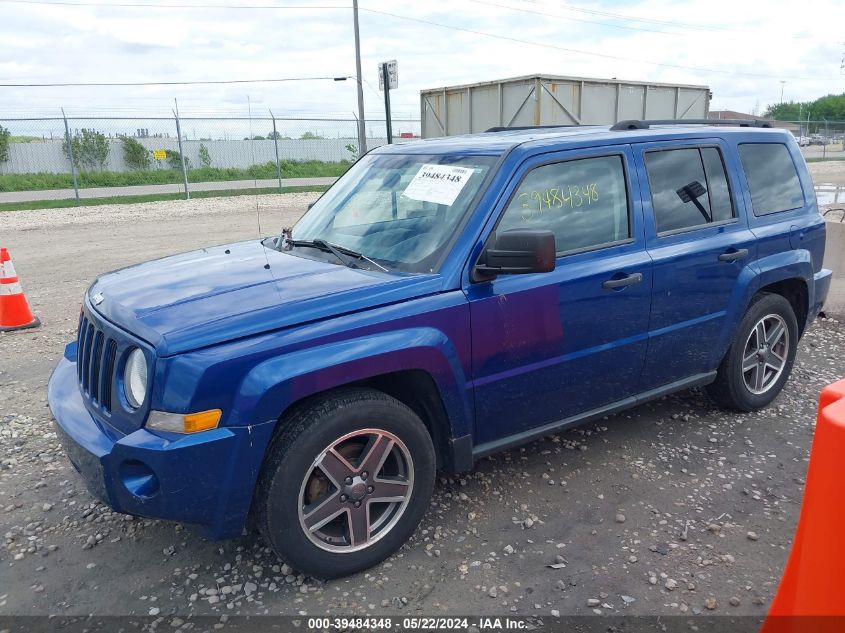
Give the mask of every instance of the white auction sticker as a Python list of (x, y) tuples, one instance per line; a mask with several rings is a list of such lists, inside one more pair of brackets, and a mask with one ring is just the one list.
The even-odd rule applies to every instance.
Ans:
[(472, 168), (467, 168), (433, 164), (424, 164), (403, 193), (409, 198), (416, 200), (451, 206), (474, 172)]

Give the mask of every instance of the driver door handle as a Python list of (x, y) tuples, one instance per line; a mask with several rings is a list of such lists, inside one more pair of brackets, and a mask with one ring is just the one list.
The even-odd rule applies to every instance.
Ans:
[(614, 289), (621, 288), (642, 282), (643, 280), (643, 273), (633, 273), (617, 279), (610, 279), (603, 282), (602, 287), (606, 289)]
[(719, 261), (726, 262), (736, 261), (743, 259), (747, 257), (749, 253), (748, 249), (742, 248), (744, 249), (733, 249), (719, 255), (718, 257)]

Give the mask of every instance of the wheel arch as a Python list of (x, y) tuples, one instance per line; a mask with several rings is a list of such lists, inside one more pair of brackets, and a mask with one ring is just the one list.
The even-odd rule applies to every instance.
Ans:
[(806, 327), (809, 310), (809, 293), (808, 284), (805, 279), (793, 277), (768, 284), (768, 285), (760, 287), (755, 296), (764, 293), (778, 294), (784, 297), (791, 305), (798, 324), (799, 336), (802, 336)]
[(442, 332), (427, 327), (411, 331), (405, 330), (306, 349), (267, 360), (254, 368), (242, 382), (237, 396), (239, 415), (256, 420), (277, 420), (275, 434), (283, 427), (285, 419), (295, 410), (318, 398), (338, 390), (351, 387), (368, 387), (389, 395), (406, 405), (421, 418), (432, 437), (438, 459), (438, 466), (447, 471), (467, 470), (466, 456), (471, 454), (472, 413), (464, 373), (452, 344)]

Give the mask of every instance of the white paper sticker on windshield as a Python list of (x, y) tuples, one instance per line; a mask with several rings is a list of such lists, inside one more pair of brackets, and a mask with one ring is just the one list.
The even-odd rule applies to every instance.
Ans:
[(409, 198), (416, 200), (451, 206), (469, 180), (473, 173), (473, 169), (469, 168), (432, 164), (424, 164), (403, 193)]

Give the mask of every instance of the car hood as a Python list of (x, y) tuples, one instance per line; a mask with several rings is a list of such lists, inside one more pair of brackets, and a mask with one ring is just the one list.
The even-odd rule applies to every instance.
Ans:
[(88, 305), (117, 326), (152, 344), (160, 356), (167, 356), (231, 340), (439, 292), (441, 279), (439, 275), (418, 275), (357, 269), (295, 256), (266, 247), (258, 240), (208, 248), (151, 261), (102, 275), (92, 285), (87, 294)]

